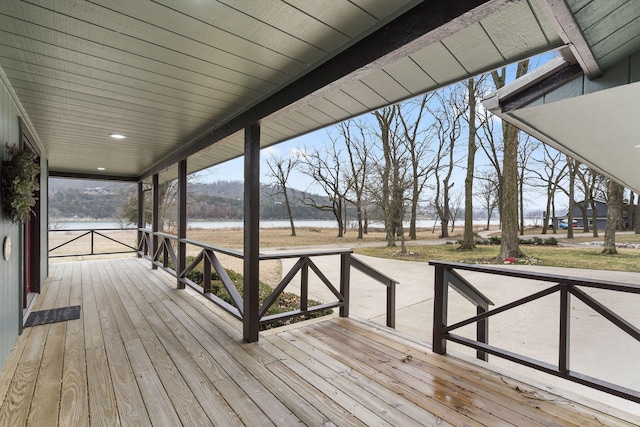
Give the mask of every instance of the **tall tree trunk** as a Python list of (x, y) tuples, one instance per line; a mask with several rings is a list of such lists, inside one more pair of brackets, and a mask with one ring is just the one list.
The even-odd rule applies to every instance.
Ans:
[(474, 78), (470, 78), (467, 83), (469, 108), (468, 143), (467, 168), (465, 180), (465, 209), (463, 242), (459, 249), (464, 250), (475, 250), (475, 243), (473, 229), (473, 186), (475, 163), (475, 157), (477, 149), (476, 140), (476, 135), (477, 131), (476, 124), (476, 82)]
[(368, 212), (366, 206), (364, 209), (364, 219), (363, 232), (364, 234), (368, 234)]
[(501, 249), (500, 256), (503, 260), (507, 258), (520, 258), (524, 256), (519, 247), (518, 224), (518, 176), (517, 161), (518, 139), (518, 129), (509, 124), (505, 124), (507, 130), (505, 133), (503, 165), (503, 205), (501, 210), (502, 230)]
[[(519, 258), (524, 256), (519, 247), (518, 223), (518, 129), (512, 125), (503, 121), (503, 140), (504, 144), (503, 163), (503, 169), (500, 216), (501, 214), (502, 232), (500, 258), (504, 259), (509, 258)], [(500, 89), (506, 85), (506, 69), (503, 67), (501, 75), (497, 70), (491, 73), (496, 89)], [(518, 62), (516, 73), (516, 79), (526, 74), (528, 70), (528, 60)]]
[(519, 233), (522, 237), (524, 234), (524, 179), (520, 175), (518, 184), (519, 204)]
[(296, 232), (293, 218), (292, 213), (291, 206), (289, 200), (287, 191), (286, 186), (283, 186), (283, 190), (285, 201), (287, 211), (290, 223), (291, 232), (291, 236), (296, 236)]
[(606, 255), (613, 255), (618, 253), (615, 245), (615, 235), (621, 212), (623, 197), (623, 187), (611, 179), (608, 186), (607, 217), (604, 240), (604, 246), (601, 254)]
[(417, 179), (414, 178), (412, 195), (411, 210), (410, 214), (409, 235), (409, 240), (416, 240), (417, 238), (416, 222), (417, 218), (417, 213), (418, 203), (417, 198), (419, 197), (419, 193)]
[(573, 160), (569, 160), (569, 195), (568, 220), (567, 239), (574, 239), (573, 226), (574, 215), (573, 212), (574, 208), (575, 186), (575, 163)]
[(640, 234), (640, 193), (638, 196), (638, 201), (634, 208), (635, 212), (633, 225), (635, 234)]
[(592, 195), (590, 201), (592, 212), (592, 221), (593, 237), (597, 238), (598, 236), (598, 226), (597, 217), (598, 219), (597, 211), (597, 207), (595, 201), (595, 200)]

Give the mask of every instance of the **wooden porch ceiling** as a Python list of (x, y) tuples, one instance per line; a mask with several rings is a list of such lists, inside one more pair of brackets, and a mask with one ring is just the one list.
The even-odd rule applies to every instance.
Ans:
[(371, 325), (354, 320), (334, 318), (264, 336), (260, 343), (246, 344), (241, 342), (240, 324), (187, 290), (175, 290), (173, 278), (151, 269), (148, 263), (133, 259), (52, 264), (51, 278), (38, 302), (37, 310), (78, 304), (82, 306), (81, 319), (25, 329), (0, 375), (0, 425), (172, 425), (297, 425), (365, 425), (570, 426), (628, 426), (640, 424), (639, 419), (610, 408), (587, 406), (547, 392), (456, 358), (432, 354), (428, 348)]
[[(159, 172), (188, 155), (190, 172), (242, 155), (243, 141), (239, 129), (248, 121), (262, 121), (262, 147), (268, 146), (522, 58), (561, 46), (562, 41), (536, 1), (482, 0), (437, 0), (425, 1), (349, 0), (237, 2), (192, 2), (160, 0), (141, 3), (126, 0), (94, 1), (6, 0), (0, 13), (0, 77), (8, 82), (25, 111), (54, 172), (111, 175), (136, 178)], [(122, 133), (128, 138), (118, 142), (107, 137), (111, 133)], [(172, 169), (162, 174), (165, 180), (176, 176)]]

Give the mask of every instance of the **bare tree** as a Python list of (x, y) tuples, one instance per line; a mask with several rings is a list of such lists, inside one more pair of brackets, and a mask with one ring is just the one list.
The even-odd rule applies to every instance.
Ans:
[(495, 127), (497, 121), (486, 108), (478, 113), (482, 116), (478, 134), (479, 146), (485, 154), (495, 173), (491, 174), (492, 180), (495, 184), (496, 196), (498, 212), (500, 213), (502, 202), (503, 175), (502, 170), (502, 154), (504, 149), (502, 139)]
[(345, 175), (348, 181), (349, 192), (352, 196), (347, 200), (355, 206), (358, 225), (358, 239), (362, 239), (364, 231), (364, 213), (365, 207), (363, 202), (366, 180), (369, 170), (368, 170), (371, 157), (370, 149), (370, 144), (365, 135), (365, 125), (351, 120), (341, 123), (337, 126), (339, 134), (343, 138), (348, 156), (349, 168)]
[(463, 101), (465, 96), (463, 86), (458, 85), (443, 89), (437, 92), (434, 101), (429, 109), (434, 119), (433, 128), (433, 134), (438, 143), (436, 151), (434, 175), (436, 180), (435, 187), (434, 205), (441, 222), (441, 237), (448, 237), (448, 224), (451, 218), (450, 205), (450, 193), (454, 184), (451, 180), (456, 161), (454, 157), (456, 144), (462, 132), (462, 121), (466, 111), (467, 103)]
[(525, 200), (524, 198), (525, 194), (524, 187), (528, 179), (528, 164), (533, 155), (541, 145), (540, 141), (526, 134), (524, 141), (520, 146), (521, 147), (518, 152), (518, 169), (519, 207), (519, 217), (520, 225), (519, 223), (520, 235), (524, 235), (524, 204)]
[(406, 192), (410, 187), (412, 181), (409, 175), (409, 160), (406, 147), (402, 140), (399, 130), (398, 105), (393, 105), (374, 112), (378, 126), (374, 132), (377, 136), (377, 142), (381, 148), (381, 159), (376, 162), (376, 166), (373, 171), (376, 176), (371, 182), (370, 191), (372, 198), (380, 207), (384, 217), (387, 246), (391, 247), (396, 246), (395, 241), (396, 235), (404, 238), (403, 220), (405, 210)]
[[(534, 158), (532, 167), (529, 172), (537, 177), (537, 182), (532, 182), (530, 186), (543, 188), (546, 199), (545, 216), (547, 222), (552, 218), (552, 227), (554, 235), (557, 231), (555, 203), (555, 196), (557, 189), (562, 188), (559, 183), (565, 178), (567, 166), (564, 155), (558, 151), (547, 145), (542, 145), (541, 158)], [(548, 223), (542, 229), (542, 234), (547, 234)]]
[(607, 207), (607, 217), (604, 240), (604, 246), (601, 254), (606, 255), (612, 255), (617, 254), (617, 251), (615, 243), (615, 234), (617, 227), (618, 229), (621, 216), (621, 211), (623, 200), (623, 196), (624, 190), (622, 186), (613, 180), (609, 180), (608, 188)]
[(420, 198), (428, 179), (432, 175), (435, 166), (433, 158), (429, 159), (428, 156), (430, 149), (430, 140), (427, 132), (422, 125), (422, 120), (428, 111), (426, 107), (434, 95), (434, 92), (424, 95), (413, 100), (402, 104), (398, 110), (398, 117), (402, 125), (404, 139), (410, 159), (412, 179), (412, 184), (410, 200), (410, 214), (409, 237), (412, 241), (417, 238), (416, 227), (417, 211)]
[[(455, 229), (455, 222), (459, 217), (463, 208), (463, 193), (456, 193), (451, 197), (450, 204), (450, 211), (451, 215), (450, 219), (451, 225), (451, 233), (453, 233)], [(466, 220), (466, 211), (465, 213), (465, 222)], [(473, 236), (473, 230), (472, 232), (472, 238)], [(466, 230), (466, 223), (465, 228)]]
[(498, 205), (498, 180), (495, 171), (483, 171), (477, 178), (477, 182), (475, 190), (476, 198), (480, 205), (487, 213), (487, 222), (484, 230), (490, 230), (490, 222), (494, 211)]
[(297, 157), (291, 156), (288, 157), (280, 156), (274, 154), (266, 159), (270, 171), (269, 176), (274, 179), (279, 187), (280, 192), (283, 194), (291, 229), (291, 236), (296, 236), (295, 227), (291, 207), (287, 190), (287, 184), (290, 174), (296, 167), (299, 161)]
[(473, 187), (474, 181), (475, 159), (477, 148), (476, 140), (477, 138), (477, 125), (476, 121), (477, 97), (479, 93), (479, 88), (483, 80), (483, 76), (479, 78), (472, 78), (468, 79), (466, 85), (468, 100), (468, 138), (467, 161), (467, 168), (465, 180), (465, 208), (464, 231), (463, 241), (459, 249), (464, 250), (475, 250), (475, 242), (473, 230)]
[(307, 194), (303, 197), (302, 202), (306, 205), (311, 206), (317, 209), (332, 212), (338, 224), (338, 233), (337, 237), (343, 237), (344, 230), (343, 215), (345, 196), (349, 189), (343, 178), (342, 167), (344, 160), (340, 149), (336, 145), (332, 144), (323, 150), (317, 148), (311, 151), (305, 150), (305, 154), (299, 157), (299, 163), (301, 172), (312, 178), (315, 182), (326, 194), (327, 198), (323, 200), (318, 200), (312, 196)]
[(581, 186), (586, 181), (585, 174), (588, 168), (586, 165), (580, 163), (576, 160), (572, 159), (573, 163), (574, 183), (574, 187), (577, 185), (578, 192), (582, 194), (583, 199), (580, 203), (576, 198), (576, 189), (574, 188), (574, 198), (572, 205), (579, 208), (580, 210), (583, 221), (583, 233), (588, 233), (590, 229), (588, 213), (587, 196), (588, 192)]
[[(583, 213), (585, 218), (588, 215), (587, 210), (588, 209), (587, 204), (588, 203), (592, 213), (592, 218), (591, 218), (593, 237), (598, 237), (598, 232), (597, 211), (596, 200), (599, 198), (604, 200), (606, 196), (604, 189), (608, 181), (603, 176), (593, 169), (584, 165), (577, 172), (577, 176), (579, 180), (584, 198), (583, 204), (584, 208)], [(588, 221), (584, 223), (588, 226)]]

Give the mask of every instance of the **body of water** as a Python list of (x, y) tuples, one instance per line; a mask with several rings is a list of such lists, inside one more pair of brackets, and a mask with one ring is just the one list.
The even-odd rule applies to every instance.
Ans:
[[(51, 230), (95, 229), (103, 228), (107, 229), (134, 228), (132, 225), (123, 225), (122, 223), (114, 221), (51, 221), (50, 226)], [(243, 228), (244, 224), (241, 220), (233, 221), (188, 221), (188, 228), (215, 229)], [(330, 228), (337, 228), (337, 223), (333, 220), (294, 220), (295, 227)], [(260, 222), (260, 228), (288, 228), (290, 225), (288, 220), (265, 220)], [(433, 219), (422, 219), (417, 221), (416, 225), (420, 228), (431, 228), (440, 226), (440, 222)], [(538, 225), (542, 224), (542, 220), (538, 218), (529, 218), (525, 219), (525, 226)], [(486, 225), (486, 219), (474, 220), (473, 224), (477, 226), (482, 226)], [(384, 226), (382, 222), (370, 222), (369, 226), (375, 228), (381, 228)], [(490, 224), (494, 226), (499, 226), (499, 221), (493, 219)], [(462, 226), (465, 221), (457, 220), (455, 226)], [(350, 221), (349, 225), (353, 227), (357, 226), (357, 221)], [(409, 223), (405, 221), (405, 227), (408, 228)]]

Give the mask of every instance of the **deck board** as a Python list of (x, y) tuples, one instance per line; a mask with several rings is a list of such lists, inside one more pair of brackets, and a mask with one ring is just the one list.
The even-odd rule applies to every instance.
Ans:
[(53, 263), (50, 277), (33, 309), (37, 310), (81, 304), (81, 319), (27, 328), (16, 344), (0, 375), (0, 425), (170, 425), (281, 426), (286, 425), (363, 426), (368, 425), (567, 426), (628, 426), (640, 424), (638, 417), (602, 407), (585, 399), (570, 400), (506, 375), (456, 357), (434, 355), (424, 345), (365, 322), (349, 319), (334, 318), (265, 334), (257, 344), (242, 343), (241, 324), (191, 290), (175, 290), (175, 280), (163, 272), (152, 271), (148, 262), (131, 259)]

